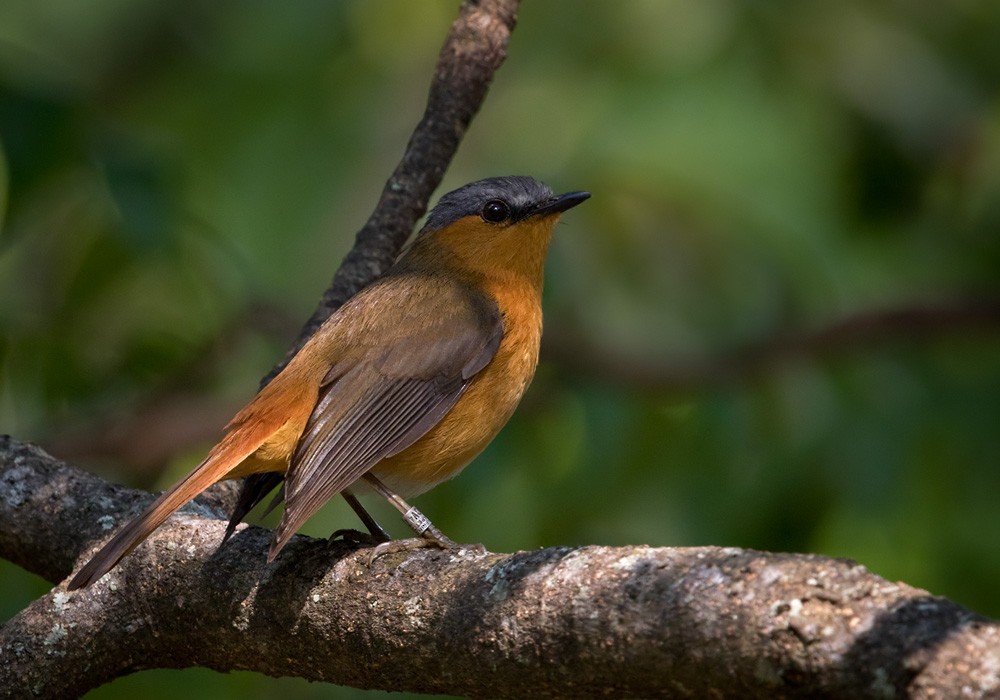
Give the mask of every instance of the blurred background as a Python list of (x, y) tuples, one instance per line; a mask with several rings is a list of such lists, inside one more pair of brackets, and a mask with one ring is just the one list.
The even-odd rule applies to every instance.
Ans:
[[(495, 443), (461, 477), (418, 499), (417, 504), (451, 537), (502, 551), (575, 544), (725, 545), (842, 556), (995, 617), (1000, 615), (1000, 105), (1000, 4), (983, 0), (860, 1), (831, 3), (653, 0), (613, 3), (525, 2), (503, 66), (439, 193), (490, 174), (533, 174), (559, 191), (588, 189), (595, 197), (564, 217), (549, 257), (543, 365), (519, 412)], [(0, 14), (0, 429), (116, 481), (160, 490), (194, 465), (295, 336), (366, 218), (423, 110), (429, 77), (458, 3), (187, 0), (6, 0)], [(223, 675), (198, 670), (145, 672), (114, 682), (89, 697), (205, 697), (372, 698), (382, 695), (243, 673)], [(50, 586), (0, 561), (0, 619), (7, 619)], [(305, 528), (317, 536), (357, 523), (343, 503), (332, 503)], [(407, 532), (392, 510), (372, 505), (395, 534)]]

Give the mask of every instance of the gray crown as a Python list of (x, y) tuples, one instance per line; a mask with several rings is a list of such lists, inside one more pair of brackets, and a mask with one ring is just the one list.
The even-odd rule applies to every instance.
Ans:
[(551, 189), (534, 178), (526, 176), (504, 176), (489, 178), (473, 182), (442, 196), (428, 217), (420, 234), (440, 229), (464, 217), (474, 215), (478, 216), (486, 203), (492, 200), (502, 200), (511, 208), (512, 220), (516, 221), (526, 215), (541, 203), (553, 198), (553, 193)]

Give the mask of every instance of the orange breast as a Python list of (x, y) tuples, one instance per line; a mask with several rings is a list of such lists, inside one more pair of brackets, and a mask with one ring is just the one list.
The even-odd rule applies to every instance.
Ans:
[(487, 291), (496, 299), (504, 320), (504, 336), (494, 358), (472, 381), (452, 410), (431, 430), (406, 450), (376, 465), (372, 472), (391, 488), (405, 495), (417, 495), (456, 475), (490, 443), (511, 416), (533, 377), (537, 364), (542, 325), (542, 316), (538, 291), (528, 280), (511, 277), (497, 280), (487, 285)]

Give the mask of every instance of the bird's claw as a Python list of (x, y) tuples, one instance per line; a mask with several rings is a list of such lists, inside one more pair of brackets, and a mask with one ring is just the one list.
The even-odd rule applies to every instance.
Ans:
[(387, 537), (364, 532), (350, 528), (345, 528), (334, 531), (329, 537), (329, 541), (334, 541), (338, 540), (349, 543), (367, 546), (378, 546), (389, 543), (391, 540)]
[(373, 547), (369, 554), (368, 561), (369, 566), (378, 558), (388, 554), (408, 552), (431, 547), (457, 552), (462, 550), (471, 551), (480, 554), (486, 551), (485, 547), (481, 544), (458, 544), (438, 531), (435, 535), (425, 531), (422, 537), (412, 538), (382, 542)]

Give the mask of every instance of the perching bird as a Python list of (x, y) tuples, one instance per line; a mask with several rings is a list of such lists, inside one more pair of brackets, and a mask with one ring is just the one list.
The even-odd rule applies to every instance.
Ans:
[(174, 512), (217, 481), (250, 475), (228, 531), (284, 476), (284, 510), (267, 557), (271, 561), (300, 526), (334, 495), (342, 492), (378, 541), (389, 539), (352, 495), (362, 482), (394, 504), (417, 533), (439, 544), (454, 544), (397, 494), (417, 495), (456, 475), (490, 443), (512, 414), (536, 371), (542, 324), (541, 296), (544, 262), (554, 226), (560, 214), (589, 198), (588, 192), (574, 192), (555, 197), (550, 189), (531, 177), (495, 177), (471, 183), (442, 197), (413, 243), (386, 274), (353, 297), (325, 321), (285, 368), (227, 424), (224, 437), (192, 472), (158, 498), (145, 512), (127, 524), (71, 579), (69, 590), (87, 586), (105, 574)]

